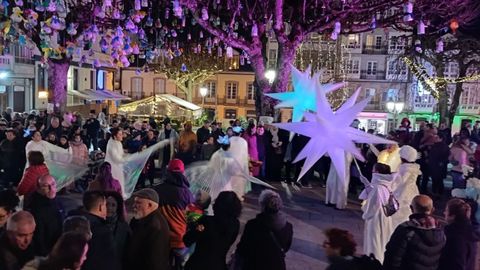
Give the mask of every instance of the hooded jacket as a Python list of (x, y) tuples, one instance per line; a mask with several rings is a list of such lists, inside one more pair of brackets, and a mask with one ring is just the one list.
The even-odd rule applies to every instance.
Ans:
[(170, 244), (171, 248), (184, 248), (183, 237), (185, 234), (187, 228), (186, 219), (186, 208), (190, 203), (194, 202), (193, 196), (189, 189), (189, 183), (185, 176), (179, 172), (169, 172), (164, 183), (153, 188), (157, 191), (159, 198), (159, 210), (167, 221), (170, 229)]
[(237, 253), (244, 262), (244, 269), (254, 270), (267, 269), (271, 269), (282, 270), (286, 269), (285, 260), (285, 253), (289, 250), (292, 243), (293, 233), (293, 228), (292, 224), (288, 222), (283, 214), (281, 212), (273, 214), (265, 213), (260, 213), (253, 219), (247, 222), (242, 236), (237, 248)]
[(423, 214), (412, 214), (407, 221), (399, 225), (394, 232), (386, 246), (384, 265), (384, 269), (395, 270), (435, 270), (438, 268), (440, 256), (445, 243), (445, 236), (442, 229), (438, 227), (436, 220), (431, 216)]

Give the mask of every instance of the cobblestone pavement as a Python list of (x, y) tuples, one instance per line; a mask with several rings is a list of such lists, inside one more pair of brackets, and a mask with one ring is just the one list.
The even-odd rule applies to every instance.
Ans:
[[(326, 268), (328, 264), (327, 259), (323, 251), (322, 244), (324, 240), (323, 230), (328, 228), (335, 227), (346, 229), (353, 233), (358, 244), (358, 248), (361, 252), (363, 239), (363, 222), (361, 218), (360, 202), (349, 200), (347, 209), (341, 211), (324, 205), (325, 189), (315, 185), (312, 189), (303, 189), (298, 192), (294, 192), (291, 200), (287, 200), (285, 189), (279, 185), (275, 185), (284, 199), (284, 210), (289, 221), (293, 224), (294, 236), (292, 246), (286, 257), (287, 269), (292, 270), (311, 270), (309, 269), (321, 270)], [(257, 214), (259, 210), (257, 202), (258, 195), (250, 193), (246, 198), (241, 219), (243, 225)]]

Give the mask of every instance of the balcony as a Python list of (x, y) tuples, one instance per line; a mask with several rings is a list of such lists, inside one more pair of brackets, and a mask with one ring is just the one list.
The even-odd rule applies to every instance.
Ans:
[(362, 70), (360, 74), (360, 79), (365, 80), (385, 80), (385, 72), (383, 71), (376, 71), (373, 75), (372, 73), (365, 70)]
[(368, 104), (367, 105), (364, 110), (365, 111), (383, 111), (385, 110), (383, 104), (379, 102), (372, 102)]
[(0, 69), (3, 70), (13, 70), (13, 66), (14, 62), (13, 60), (13, 56), (9, 55), (0, 55)]
[(414, 102), (413, 105), (413, 112), (416, 113), (433, 113), (434, 109), (434, 103), (424, 102)]
[(388, 53), (388, 49), (387, 46), (364, 46), (362, 52), (364, 54), (370, 54), (383, 55)]
[(459, 113), (462, 114), (472, 115), (476, 115), (480, 114), (480, 105), (478, 104), (464, 104), (459, 106)]

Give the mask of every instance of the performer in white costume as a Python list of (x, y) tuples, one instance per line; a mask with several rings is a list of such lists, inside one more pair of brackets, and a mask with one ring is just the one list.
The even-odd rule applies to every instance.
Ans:
[(125, 154), (122, 147), (123, 134), (122, 130), (118, 128), (111, 128), (111, 138), (108, 142), (105, 160), (111, 164), (112, 176), (119, 181), (122, 188), (122, 194), (125, 199), (129, 198), (133, 192), (138, 178), (148, 159), (152, 153), (169, 144), (170, 144), (170, 140), (164, 140), (155, 144), (140, 152), (133, 154)]
[[(79, 166), (74, 163), (75, 157), (66, 149), (54, 145), (43, 140), (39, 131), (35, 131), (30, 142), (27, 143), (25, 149), (27, 156), (30, 151), (38, 151), (42, 153), (50, 173), (56, 180), (57, 189), (59, 190), (67, 186), (77, 178), (81, 177), (89, 168), (86, 166)], [(27, 161), (26, 169), (29, 165)]]
[(352, 155), (349, 153), (345, 153), (345, 177), (339, 177), (333, 163), (331, 163), (329, 172), (326, 183), (326, 197), (325, 201), (327, 205), (334, 205), (338, 209), (345, 209), (347, 205), (348, 193), (349, 184), (350, 180), (350, 168), (352, 161)]
[(385, 215), (383, 208), (388, 202), (392, 188), (392, 183), (396, 178), (396, 174), (390, 174), (389, 168), (384, 164), (377, 163), (374, 168), (374, 172), (372, 178), (370, 190), (362, 206), (363, 213), (362, 217), (365, 222), (364, 229), (364, 242), (363, 253), (368, 255), (370, 254), (374, 254), (375, 258), (383, 263), (385, 248), (394, 230), (392, 223), (392, 218)]
[(249, 175), (248, 170), (248, 155), (246, 145), (244, 151), (242, 145), (242, 139), (246, 144), (246, 141), (239, 137), (228, 138), (228, 136), (220, 137), (218, 140), (222, 147), (213, 154), (210, 161), (202, 162), (196, 162), (186, 169), (185, 174), (190, 183), (192, 193), (202, 190), (207, 191), (214, 201), (220, 192), (225, 191), (234, 191), (241, 198), (245, 193), (245, 187), (247, 182), (251, 182), (273, 188), (260, 180)]
[(393, 228), (395, 228), (402, 223), (409, 220), (409, 217), (412, 213), (410, 205), (415, 196), (419, 195), (419, 191), (416, 182), (418, 177), (421, 173), (419, 164), (415, 163), (418, 155), (417, 151), (411, 146), (406, 145), (401, 147), (400, 151), (399, 151), (402, 162), (399, 168), (398, 177), (393, 183), (393, 192), (399, 203), (399, 210), (392, 216)]

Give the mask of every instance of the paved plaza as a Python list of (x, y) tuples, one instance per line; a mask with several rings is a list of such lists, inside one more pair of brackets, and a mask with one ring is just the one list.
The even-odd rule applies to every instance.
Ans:
[[(363, 223), (361, 216), (360, 203), (357, 201), (349, 200), (348, 209), (340, 211), (324, 205), (325, 189), (315, 185), (313, 189), (303, 189), (298, 192), (293, 192), (293, 196), (291, 200), (287, 200), (285, 189), (279, 185), (275, 185), (278, 189), (284, 199), (284, 212), (287, 216), (288, 221), (293, 224), (294, 236), (292, 246), (286, 257), (287, 269), (296, 270), (321, 270), (326, 268), (328, 264), (327, 259), (323, 251), (322, 244), (324, 240), (323, 230), (332, 227), (336, 227), (349, 230), (354, 236), (358, 244), (359, 251), (361, 251), (363, 240)], [(243, 226), (247, 220), (252, 218), (258, 213), (259, 209), (257, 201), (258, 196), (254, 194), (250, 193), (245, 201), (244, 207), (241, 218)]]

